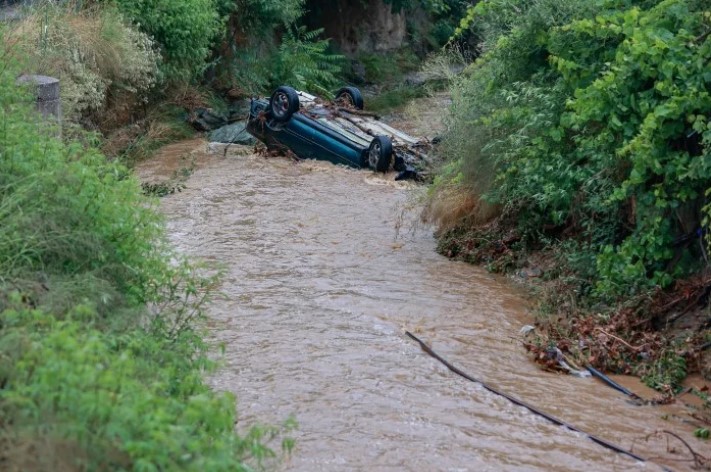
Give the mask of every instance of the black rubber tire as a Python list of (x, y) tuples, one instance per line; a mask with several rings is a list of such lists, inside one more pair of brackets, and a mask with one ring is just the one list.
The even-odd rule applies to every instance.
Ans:
[(346, 106), (352, 106), (358, 110), (364, 110), (364, 101), (361, 93), (359, 89), (354, 87), (342, 87), (336, 94), (336, 101), (340, 101), (346, 104)]
[(298, 94), (292, 87), (286, 86), (281, 86), (273, 92), (269, 102), (269, 109), (271, 117), (278, 122), (284, 122), (289, 120), (293, 114), (299, 110), (300, 106)]
[(386, 136), (376, 136), (372, 141), (368, 149), (366, 157), (367, 163), (370, 168), (378, 172), (387, 172), (389, 169), (391, 164), (393, 153), (393, 149), (391, 139)]

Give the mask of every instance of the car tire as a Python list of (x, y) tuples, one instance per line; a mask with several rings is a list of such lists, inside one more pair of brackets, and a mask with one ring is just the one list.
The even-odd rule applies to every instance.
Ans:
[(389, 170), (392, 159), (393, 151), (392, 142), (390, 138), (386, 136), (376, 136), (372, 141), (368, 149), (366, 157), (368, 167), (377, 172), (386, 172)]
[(364, 110), (364, 101), (361, 93), (359, 89), (354, 87), (342, 87), (336, 94), (336, 101), (340, 101), (346, 104), (346, 106), (351, 106), (358, 110)]
[(294, 113), (298, 111), (300, 106), (298, 93), (291, 87), (285, 86), (281, 86), (274, 91), (269, 102), (269, 110), (272, 118), (279, 122), (284, 122), (289, 120)]

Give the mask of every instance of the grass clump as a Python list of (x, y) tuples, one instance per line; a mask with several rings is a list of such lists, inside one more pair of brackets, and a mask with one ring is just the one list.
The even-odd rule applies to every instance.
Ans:
[(405, 107), (410, 102), (419, 98), (426, 97), (429, 93), (425, 87), (421, 86), (416, 86), (400, 85), (384, 91), (367, 100), (367, 110), (376, 113), (385, 113)]
[(195, 130), (186, 122), (184, 108), (165, 102), (150, 109), (145, 118), (135, 120), (130, 124), (119, 128), (108, 133), (101, 146), (103, 152), (107, 157), (119, 159), (125, 165), (132, 167), (137, 163), (153, 156), (157, 150), (166, 145), (194, 136)]
[(134, 108), (144, 100), (159, 80), (159, 69), (160, 57), (153, 39), (130, 26), (116, 8), (110, 5), (97, 6), (86, 9), (75, 9), (51, 2), (37, 4), (20, 22), (4, 30), (3, 37), (4, 43), (11, 47), (10, 53), (23, 59), (24, 73), (54, 76), (61, 80), (61, 95), (64, 118), (70, 121), (79, 122), (90, 127), (100, 127), (106, 122), (116, 121), (116, 117), (104, 118), (102, 114), (117, 115), (129, 115)]

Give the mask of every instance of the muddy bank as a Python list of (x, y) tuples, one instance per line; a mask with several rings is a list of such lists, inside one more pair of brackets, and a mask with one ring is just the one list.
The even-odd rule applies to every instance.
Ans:
[(507, 274), (513, 282), (532, 294), (537, 328), (529, 340), (531, 350), (537, 355), (554, 343), (568, 356), (582, 365), (589, 364), (608, 373), (637, 375), (658, 390), (657, 396), (665, 395), (670, 402), (674, 393), (680, 393), (684, 376), (698, 374), (706, 378), (701, 388), (708, 391), (711, 372), (711, 352), (708, 348), (709, 334), (709, 313), (708, 302), (709, 278), (705, 273), (679, 281), (667, 290), (659, 289), (606, 304), (602, 300), (592, 305), (589, 286), (585, 287), (586, 280), (572, 276), (565, 266), (565, 255), (556, 249), (528, 247), (516, 231), (509, 228), (506, 223), (495, 220), (491, 223), (452, 228), (439, 232), (438, 251), (447, 257), (487, 267), (494, 272)]
[[(556, 426), (446, 371), (403, 335), (410, 329), (459, 367), (594, 434), (682, 470), (688, 463), (675, 461), (682, 451), (666, 454), (664, 439), (644, 438), (675, 423), (673, 410), (632, 405), (622, 396), (595, 381), (542, 372), (530, 362), (516, 337), (521, 326), (533, 322), (522, 296), (505, 281), (471, 265), (450, 261), (436, 253), (432, 229), (417, 223), (419, 211), (411, 185), (396, 183), (377, 175), (316, 162), (295, 163), (286, 159), (205, 152), (206, 143), (195, 143), (194, 157), (200, 163), (183, 191), (161, 199), (173, 243), (184, 252), (223, 266), (226, 273), (222, 287), (225, 297), (211, 307), (211, 336), (225, 346), (225, 367), (211, 381), (215, 388), (232, 391), (238, 396), (239, 427), (257, 422), (280, 422), (293, 415), (299, 423), (296, 451), (283, 470), (628, 470), (638, 465), (575, 434)], [(152, 172), (161, 172), (162, 161), (153, 161)], [(687, 428), (682, 437), (694, 442)], [(660, 470), (653, 463), (644, 470)], [(169, 151), (160, 157), (169, 162)]]

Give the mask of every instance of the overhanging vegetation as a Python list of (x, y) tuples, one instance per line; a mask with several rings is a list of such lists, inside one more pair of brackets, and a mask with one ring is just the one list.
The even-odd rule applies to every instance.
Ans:
[[(445, 223), (440, 247), (444, 253), (490, 264), (501, 271), (522, 267), (531, 251), (545, 251), (546, 274), (553, 288), (542, 298), (544, 311), (551, 314), (540, 348), (558, 342), (579, 359), (619, 372), (637, 372), (659, 389), (675, 390), (687, 371), (699, 368), (699, 352), (692, 349), (708, 340), (708, 321), (683, 342), (654, 334), (673, 310), (707, 309), (709, 286), (708, 239), (711, 179), (711, 74), (711, 13), (706, 2), (694, 0), (607, 0), (593, 1), (533, 0), (529, 1), (489, 0), (472, 7), (460, 28), (480, 37), (481, 56), (454, 85), (451, 124), (442, 152), (449, 158), (433, 193), (462, 205), (436, 205), (434, 217)], [(569, 315), (564, 323), (556, 322), (560, 313)], [(677, 290), (678, 296), (669, 297), (669, 290)], [(686, 286), (689, 296), (679, 292)]]

